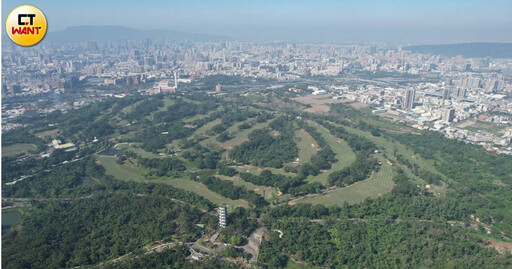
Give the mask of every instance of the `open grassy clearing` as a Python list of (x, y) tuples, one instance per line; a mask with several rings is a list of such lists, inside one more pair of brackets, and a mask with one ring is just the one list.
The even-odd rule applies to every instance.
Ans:
[(273, 187), (261, 186), (255, 185), (249, 182), (247, 182), (241, 179), (237, 176), (232, 177), (220, 175), (216, 176), (220, 178), (223, 180), (228, 180), (233, 181), (234, 185), (247, 187), (246, 188), (249, 190), (251, 190), (263, 196), (263, 194), (265, 199), (270, 201), (274, 199), (275, 197), (279, 196), (279, 192), (277, 188)]
[(151, 152), (148, 152), (138, 147), (141, 143), (137, 142), (131, 142), (129, 143), (120, 143), (115, 145), (114, 148), (117, 149), (121, 150), (122, 149), (127, 149), (134, 152), (142, 157), (149, 158), (162, 157), (162, 156), (155, 154)]
[[(140, 156), (146, 158), (156, 158), (173, 157), (169, 154), (165, 154), (163, 153), (159, 154), (155, 154), (151, 152), (147, 152), (141, 148), (135, 146), (141, 143), (137, 143), (133, 142), (135, 143), (120, 143), (115, 145), (114, 148), (119, 150), (123, 149), (127, 149), (134, 152)], [(175, 156), (172, 158), (177, 158), (184, 162), (185, 166), (186, 166), (187, 170), (192, 170), (196, 169), (196, 167), (191, 161), (180, 156)]]
[[(210, 146), (214, 145), (223, 147), (222, 146), (223, 143), (222, 143), (216, 140), (216, 137), (219, 135), (218, 134), (209, 137), (199, 143), (203, 146)], [(226, 130), (226, 131), (232, 135), (236, 136), (237, 133), (241, 131), (238, 130), (238, 126), (245, 122), (236, 122)], [(227, 140), (226, 143), (228, 142)]]
[[(138, 131), (134, 130), (132, 130), (124, 134), (119, 134), (118, 130), (116, 130), (116, 136), (111, 140), (116, 141), (120, 141), (125, 140), (123, 141), (132, 140), (136, 140), (136, 136), (138, 133)], [(122, 121), (126, 122), (125, 120)]]
[[(255, 126), (249, 129), (243, 130), (239, 130), (238, 127), (244, 123), (249, 123), (254, 120), (253, 119), (249, 119), (244, 121), (235, 123), (226, 130), (229, 134), (233, 136), (233, 139), (224, 142), (220, 142), (216, 140), (217, 135), (213, 136), (210, 137), (200, 142), (201, 145), (206, 146), (219, 146), (227, 150), (232, 149), (231, 144), (236, 143), (238, 143), (238, 141), (233, 142), (233, 140), (237, 139), (237, 138), (241, 139), (239, 145), (248, 139), (247, 137), (251, 130), (260, 129), (256, 126)], [(267, 126), (263, 124), (259, 126)], [(227, 158), (227, 153), (226, 156)]]
[(121, 180), (133, 181), (142, 182), (148, 182), (150, 181), (143, 176), (149, 171), (141, 167), (137, 166), (127, 161), (122, 165), (118, 164), (115, 157), (111, 156), (99, 156), (98, 161), (106, 168), (106, 174), (113, 176)]
[(54, 138), (59, 130), (60, 129), (52, 129), (54, 130), (50, 130), (37, 133), (33, 134), (35, 135), (42, 138), (46, 137), (50, 137)]
[(3, 147), (2, 148), (2, 156), (9, 157), (15, 156), (21, 154), (27, 154), (29, 150), (33, 150), (37, 149), (36, 145), (32, 144), (24, 143), (18, 143), (20, 144), (15, 144)]
[(404, 145), (398, 142), (394, 142), (388, 139), (381, 136), (377, 137), (372, 135), (368, 132), (357, 129), (350, 127), (336, 124), (334, 125), (341, 126), (350, 132), (367, 138), (371, 140), (380, 148), (385, 150), (388, 155), (393, 156), (394, 149), (397, 148), (397, 153), (403, 155), (405, 159), (409, 161), (414, 164), (414, 163), (423, 168), (429, 171), (440, 174), (435, 168), (432, 163), (424, 159), (420, 156), (415, 154), (412, 150), (407, 149)]
[(222, 147), (229, 150), (235, 146), (239, 145), (246, 141), (248, 141), (248, 134), (257, 129), (261, 129), (266, 127), (269, 125), (270, 121), (266, 121), (268, 122), (259, 123), (255, 124), (252, 128), (239, 131), (235, 136), (234, 138), (230, 140), (220, 144)]
[(192, 136), (193, 137), (199, 136), (198, 137), (205, 135), (206, 131), (210, 130), (212, 127), (216, 125), (221, 123), (222, 120), (220, 119), (216, 119), (202, 126), (196, 130)]
[[(302, 269), (311, 268), (310, 264), (309, 266), (308, 264), (307, 266), (297, 262), (293, 261), (289, 259), (287, 262), (286, 267), (284, 268), (289, 269)], [(314, 268), (316, 268), (315, 266)]]
[(464, 129), (474, 132), (481, 131), (487, 132), (495, 135), (500, 136), (502, 133), (506, 128), (505, 126), (501, 126), (493, 123), (481, 121), (476, 121), (476, 122), (470, 125), (465, 127)]
[(188, 179), (180, 178), (162, 181), (175, 187), (195, 193), (204, 197), (214, 203), (218, 205), (225, 204), (232, 208), (241, 207), (248, 207), (247, 201), (243, 200), (232, 200), (228, 198), (224, 197), (217, 193), (209, 190), (206, 186), (198, 182), (193, 181)]
[(176, 150), (181, 149), (180, 144), (181, 139), (176, 139), (171, 142), (173, 143), (167, 144), (166, 143), (166, 148), (172, 150)]
[(308, 124), (315, 127), (320, 134), (326, 139), (326, 141), (336, 155), (335, 157), (338, 161), (333, 164), (330, 169), (316, 176), (307, 178), (310, 181), (315, 181), (319, 182), (323, 184), (327, 184), (329, 174), (335, 171), (340, 170), (351, 165), (355, 160), (355, 154), (350, 147), (346, 142), (340, 139), (335, 137), (325, 128), (313, 122), (309, 121), (308, 120)]
[(295, 176), (295, 174), (293, 173), (288, 173), (284, 171), (285, 170), (280, 168), (264, 167), (257, 167), (250, 165), (245, 165), (241, 166), (233, 166), (233, 168), (234, 168), (240, 172), (251, 173), (257, 175), (259, 175), (262, 171), (267, 170), (268, 170), (275, 174), (281, 174), (287, 176)]
[(241, 124), (249, 122), (252, 120), (250, 119), (240, 122), (237, 122), (235, 123), (227, 129), (227, 133), (228, 132), (231, 134), (236, 134), (240, 132), (240, 129), (239, 131), (238, 126), (243, 125)]
[(204, 114), (198, 114), (194, 116), (190, 117), (187, 118), (182, 120), (182, 122), (189, 123), (199, 119), (203, 119), (209, 117), (211, 113), (215, 112), (213, 111), (212, 111), (208, 112), (209, 113), (202, 115)]
[(306, 108), (305, 111), (308, 112), (320, 114), (324, 114), (328, 113), (330, 108), (329, 105), (335, 103), (346, 103), (350, 101), (345, 99), (343, 100), (336, 100), (332, 99), (332, 95), (328, 94), (329, 95), (314, 95), (310, 94), (308, 95), (301, 96), (299, 97), (295, 97), (293, 100), (297, 101), (304, 104), (308, 104), (312, 106), (310, 108)]
[(394, 173), (392, 169), (392, 165), (384, 158), (380, 157), (379, 159), (382, 163), (380, 170), (367, 179), (343, 188), (338, 188), (328, 191), (323, 194), (308, 196), (292, 201), (295, 203), (301, 203), (322, 204), (328, 206), (342, 206), (345, 202), (352, 204), (363, 201), (367, 198), (375, 198), (383, 195), (391, 191), (393, 184), (392, 180)]
[(144, 100), (139, 100), (141, 101), (138, 101), (130, 105), (126, 106), (123, 108), (122, 108), (120, 112), (126, 114), (127, 114), (133, 111), (133, 108), (142, 102)]
[(244, 200), (232, 200), (224, 197), (212, 191), (208, 190), (208, 188), (202, 184), (185, 178), (154, 177), (148, 178), (145, 177), (147, 170), (141, 167), (139, 167), (127, 161), (122, 165), (118, 164), (115, 157), (105, 156), (100, 156), (98, 159), (105, 168), (106, 170), (106, 174), (113, 176), (121, 180), (129, 181), (146, 182), (169, 184), (175, 187), (192, 192), (202, 196), (216, 204), (221, 204), (223, 203), (233, 208), (235, 207), (242, 206), (246, 207), (248, 203)]
[(447, 186), (444, 184), (440, 185), (436, 185), (430, 184), (423, 179), (417, 176), (407, 167), (406, 166), (399, 163), (395, 163), (396, 167), (398, 167), (402, 169), (409, 179), (410, 178), (416, 184), (422, 187), (426, 187), (428, 185), (431, 187), (427, 190), (437, 196), (444, 195), (446, 192)]
[(358, 109), (364, 112), (364, 121), (369, 124), (379, 128), (385, 130), (398, 133), (417, 133), (417, 130), (409, 126), (399, 125), (394, 122), (397, 119), (391, 119), (388, 117), (380, 117), (381, 115), (379, 114), (377, 119), (372, 113), (372, 109), (369, 107), (365, 107)]
[(295, 139), (298, 149), (299, 147), (298, 159), (299, 157), (298, 163), (301, 164), (309, 162), (311, 158), (319, 149), (318, 145), (314, 139), (303, 129), (300, 129), (295, 132)]
[(164, 102), (163, 106), (159, 108), (155, 111), (150, 114), (151, 115), (146, 116), (147, 119), (153, 120), (154, 118), (154, 114), (160, 112), (166, 111), (168, 107), (174, 104), (175, 103), (174, 101), (169, 99), (170, 98), (164, 98), (163, 101)]

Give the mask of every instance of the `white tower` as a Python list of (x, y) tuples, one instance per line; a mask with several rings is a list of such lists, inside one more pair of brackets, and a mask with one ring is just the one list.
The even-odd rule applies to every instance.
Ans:
[(220, 227), (225, 228), (227, 224), (227, 212), (226, 207), (227, 206), (223, 205), (218, 208), (219, 216), (219, 223)]
[(178, 80), (177, 73), (178, 72), (174, 71), (174, 86), (176, 91), (178, 88)]

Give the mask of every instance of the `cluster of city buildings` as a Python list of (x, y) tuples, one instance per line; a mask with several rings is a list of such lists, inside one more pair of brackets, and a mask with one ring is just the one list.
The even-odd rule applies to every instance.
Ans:
[[(492, 151), (511, 154), (512, 130), (512, 105), (510, 80), (493, 72), (485, 73), (481, 72), (475, 73), (466, 70), (458, 73), (454, 72), (445, 73), (439, 72), (440, 81), (411, 83), (403, 87), (379, 86), (371, 84), (361, 85), (355, 89), (350, 89), (346, 87), (342, 90), (335, 86), (325, 87), (338, 98), (343, 98), (367, 104), (374, 108), (373, 113), (391, 117), (404, 122), (408, 122), (411, 126), (423, 130), (432, 130), (442, 132), (447, 137), (481, 145)], [(471, 127), (475, 125), (489, 126), (480, 130)], [(479, 83), (470, 84), (466, 81), (479, 81)]]
[[(215, 75), (238, 76), (273, 81), (277, 84), (310, 83), (314, 94), (335, 93), (336, 98), (345, 98), (370, 105), (375, 108), (374, 112), (390, 114), (401, 117), (419, 129), (431, 129), (443, 132), (448, 136), (486, 145), (490, 148), (496, 144), (505, 149), (510, 143), (510, 127), (512, 111), (512, 59), (445, 57), (437, 55), (415, 53), (398, 47), (384, 44), (368, 45), (284, 43), (278, 42), (257, 43), (245, 42), (176, 42), (141, 40), (129, 41), (89, 42), (59, 45), (43, 44), (29, 48), (22, 48), (12, 45), (3, 47), (2, 97), (11, 98), (30, 95), (59, 95), (79, 91), (89, 94), (76, 96), (73, 101), (56, 102), (52, 107), (39, 107), (26, 103), (17, 106), (3, 107), (4, 117), (13, 118), (30, 112), (44, 114), (53, 111), (77, 108), (108, 96), (122, 97), (127, 94), (150, 94), (171, 93), (182, 90), (202, 78)], [(503, 131), (498, 133), (473, 132), (457, 127), (473, 121), (483, 121), (503, 126)], [(214, 94), (222, 91), (221, 83), (204, 90)], [(349, 83), (335, 81), (342, 77), (354, 79)], [(321, 81), (330, 81), (328, 85)]]

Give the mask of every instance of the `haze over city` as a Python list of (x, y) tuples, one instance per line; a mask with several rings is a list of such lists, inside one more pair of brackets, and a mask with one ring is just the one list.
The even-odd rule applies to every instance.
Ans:
[[(202, 0), (186, 1), (98, 1), (66, 1), (44, 0), (29, 3), (40, 8), (48, 18), (50, 32), (61, 30), (71, 26), (90, 25), (117, 25), (140, 29), (168, 29), (189, 32), (222, 35), (238, 40), (253, 41), (273, 40), (319, 42), (383, 42), (420, 44), (474, 42), (512, 42), (512, 17), (510, 13), (512, 2), (504, 0), (478, 1), (471, 0), (439, 1), (389, 1), (366, 0), (362, 1), (292, 1), (288, 0), (282, 1), (206, 1)], [(9, 11), (21, 3), (17, 1), (2, 1), (2, 25)]]
[(168, 268), (198, 269), (412, 268), (512, 268), (512, 12), (512, 1), (406, 1), (402, 0), (362, 1), (226, 1), (106, 1), (6, 0), (2, 2), (3, 28), (1, 47), (1, 142), (2, 268)]

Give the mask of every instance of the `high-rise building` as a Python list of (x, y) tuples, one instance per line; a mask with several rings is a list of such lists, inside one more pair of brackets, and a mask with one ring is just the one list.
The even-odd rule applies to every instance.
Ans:
[(450, 90), (448, 89), (443, 89), (442, 94), (442, 99), (445, 100), (449, 100), (450, 98)]
[(227, 226), (227, 212), (226, 207), (227, 206), (223, 205), (218, 208), (219, 218), (219, 226), (223, 228)]
[(94, 41), (89, 41), (91, 42), (87, 42), (87, 50), (96, 52), (100, 50), (99, 49), (98, 42)]
[(457, 98), (461, 99), (465, 98), (466, 94), (466, 89), (464, 88), (457, 88), (456, 95)]
[(404, 102), (403, 108), (407, 110), (410, 110), (414, 108), (415, 93), (415, 89), (410, 89), (408, 90), (407, 90)]
[(178, 74), (175, 70), (174, 72), (174, 90), (176, 91), (178, 88)]
[(215, 91), (219, 93), (221, 92), (222, 88), (221, 84), (219, 83), (218, 83), (215, 88)]
[(451, 108), (446, 108), (443, 110), (442, 119), (443, 121), (448, 122), (452, 122), (454, 118), (455, 114), (455, 109)]

